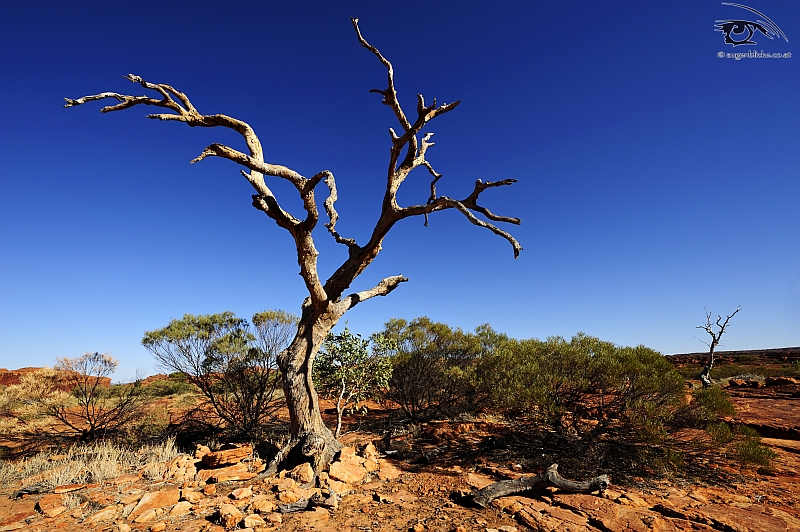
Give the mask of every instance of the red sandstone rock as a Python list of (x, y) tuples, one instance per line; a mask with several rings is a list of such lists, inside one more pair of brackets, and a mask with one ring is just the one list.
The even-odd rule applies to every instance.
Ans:
[(188, 502), (192, 504), (196, 503), (204, 497), (203, 493), (198, 491), (183, 489), (181, 492), (181, 499)]
[(180, 498), (180, 489), (171, 489), (167, 490), (147, 493), (141, 498), (136, 506), (128, 516), (128, 520), (135, 521), (146, 512), (150, 510), (159, 509), (177, 504)]
[(351, 484), (358, 484), (363, 480), (367, 473), (367, 472), (362, 466), (347, 462), (334, 462), (330, 467), (329, 475), (332, 479)]
[(229, 504), (222, 504), (219, 509), (220, 522), (224, 528), (233, 529), (243, 519), (244, 515), (236, 506)]
[(204, 481), (215, 483), (236, 480), (248, 480), (256, 476), (258, 473), (249, 471), (248, 465), (243, 463), (239, 463), (234, 465), (217, 469), (202, 470), (198, 472), (197, 477)]
[(47, 517), (54, 517), (66, 511), (66, 508), (63, 503), (63, 497), (59, 494), (47, 494), (38, 501), (35, 508)]
[(245, 527), (250, 528), (261, 527), (266, 526), (266, 522), (260, 515), (256, 514), (252, 514), (245, 517), (243, 523)]
[(229, 497), (235, 500), (239, 500), (246, 499), (252, 496), (253, 492), (251, 487), (247, 486), (249, 487), (244, 487), (235, 489), (230, 493)]
[(58, 494), (68, 493), (82, 489), (88, 486), (85, 484), (71, 484), (59, 486), (53, 489), (53, 493)]
[(119, 512), (119, 508), (115, 505), (111, 505), (98, 511), (86, 519), (85, 523), (90, 524), (94, 524), (105, 521), (110, 521), (116, 518)]
[(310, 482), (314, 479), (314, 472), (313, 468), (308, 462), (301, 464), (296, 467), (288, 472), (288, 476), (295, 480), (297, 482), (301, 484), (306, 484)]
[(277, 507), (275, 503), (271, 498), (266, 495), (256, 495), (252, 500), (250, 506), (248, 507), (249, 511), (254, 512), (265, 514), (274, 511)]
[(172, 507), (168, 514), (170, 517), (181, 516), (189, 513), (192, 507), (192, 503), (188, 501), (180, 501)]
[(203, 465), (208, 468), (215, 468), (226, 465), (239, 463), (246, 458), (252, 457), (253, 449), (251, 445), (242, 445), (230, 449), (226, 449), (209, 453), (202, 456)]

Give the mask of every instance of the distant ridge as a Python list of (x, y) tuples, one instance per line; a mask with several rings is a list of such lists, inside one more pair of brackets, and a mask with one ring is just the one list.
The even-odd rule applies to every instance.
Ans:
[[(715, 351), (715, 356), (730, 356), (745, 355), (769, 358), (775, 358), (788, 357), (793, 360), (800, 359), (800, 347), (787, 347), (783, 348), (779, 348), (752, 350), (730, 351)], [(709, 355), (707, 350), (702, 352), (685, 353), (665, 355), (667, 356), (704, 357)]]
[[(782, 348), (734, 351), (715, 351), (716, 364), (720, 365), (745, 363), (749, 365), (762, 366), (776, 366), (791, 365), (800, 360), (800, 347), (788, 347)], [(702, 364), (708, 356), (708, 352), (701, 352), (667, 355), (666, 357), (675, 367), (680, 368), (685, 366)]]

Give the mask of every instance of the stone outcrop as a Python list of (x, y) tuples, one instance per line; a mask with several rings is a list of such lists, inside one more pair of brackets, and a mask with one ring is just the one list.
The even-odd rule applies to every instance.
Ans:
[[(6, 386), (19, 384), (22, 377), (27, 374), (44, 369), (39, 367), (26, 367), (13, 370), (9, 370), (4, 368), (0, 368), (0, 385)], [(106, 388), (110, 388), (111, 382), (111, 378), (107, 377), (93, 377), (99, 380), (99, 385)], [(65, 387), (64, 391), (70, 391)], [(63, 374), (67, 372), (59, 372)]]

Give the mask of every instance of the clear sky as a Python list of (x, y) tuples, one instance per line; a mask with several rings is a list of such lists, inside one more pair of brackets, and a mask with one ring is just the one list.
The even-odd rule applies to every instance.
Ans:
[[(623, 345), (644, 344), (668, 354), (700, 350), (705, 306), (716, 315), (743, 306), (723, 340), (723, 350), (800, 346), (800, 3), (794, 0), (747, 0), (782, 29), (789, 41), (754, 34), (755, 45), (730, 46), (713, 26), (718, 19), (758, 20), (754, 13), (715, 0), (590, 2), (586, 1), (449, 2), (83, 2), (11, 2), (3, 5), (0, 25), (0, 367), (53, 365), (54, 358), (106, 350), (122, 361), (117, 379), (130, 379), (137, 368), (154, 374), (153, 360), (140, 344), (143, 333), (184, 315), (232, 310), (244, 318), (269, 307), (297, 312), (305, 294), (289, 235), (250, 205), (252, 189), (229, 160), (188, 163), (213, 141), (244, 146), (232, 132), (146, 120), (144, 107), (101, 116), (97, 103), (64, 110), (62, 100), (105, 91), (140, 94), (145, 91), (120, 77), (128, 72), (184, 90), (203, 114), (226, 113), (251, 123), (263, 142), (267, 161), (287, 165), (308, 176), (327, 168), (335, 174), (339, 189), (340, 232), (363, 242), (376, 219), (383, 190), (394, 116), (369, 89), (385, 87), (385, 70), (367, 50), (359, 47), (349, 18), (357, 15), (364, 36), (394, 63), (400, 101), (412, 112), (417, 93), (462, 105), (429, 125), (436, 134), (427, 158), (441, 174), (440, 194), (466, 197), (476, 180), (519, 179), (516, 185), (484, 192), (486, 206), (524, 221), (509, 228), (525, 248), (517, 261), (507, 241), (471, 224), (457, 211), (403, 221), (391, 232), (379, 257), (352, 288), (367, 289), (384, 276), (402, 274), (411, 279), (388, 296), (361, 304), (345, 316), (351, 329), (370, 334), (391, 318), (425, 316), (470, 330), (483, 322), (518, 339), (585, 333)], [(316, 233), (323, 278), (346, 257), (320, 225)], [(406, 204), (426, 201), (429, 175), (418, 169), (399, 196)], [(718, 52), (792, 52), (792, 58), (718, 58)], [(299, 202), (283, 184), (274, 185), (286, 208), (298, 211)]]

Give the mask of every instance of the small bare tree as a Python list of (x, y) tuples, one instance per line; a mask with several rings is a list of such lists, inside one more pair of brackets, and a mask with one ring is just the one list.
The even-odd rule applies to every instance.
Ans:
[(51, 443), (61, 439), (77, 439), (86, 442), (117, 435), (142, 416), (148, 395), (145, 389), (136, 383), (109, 388), (109, 376), (114, 373), (119, 362), (109, 355), (95, 352), (84, 354), (76, 358), (57, 358), (55, 369), (45, 368), (24, 375), (19, 384), (9, 386), (0, 397), (0, 405), (6, 404), (5, 418), (14, 422), (7, 427), (9, 436), (16, 435), (32, 441), (47, 440)]
[[(382, 103), (390, 108), (400, 125), (400, 132), (389, 129), (391, 148), (381, 210), (368, 241), (362, 244), (340, 234), (335, 227), (339, 216), (334, 206), (338, 196), (333, 173), (326, 169), (309, 178), (286, 166), (265, 162), (261, 142), (250, 125), (240, 120), (221, 114), (202, 115), (194, 106), (186, 94), (167, 84), (151, 83), (135, 75), (127, 75), (128, 80), (154, 92), (155, 96), (134, 96), (107, 92), (75, 99), (66, 99), (66, 108), (99, 100), (112, 99), (118, 102), (100, 110), (105, 113), (127, 109), (139, 105), (161, 108), (166, 112), (147, 115), (153, 119), (182, 122), (190, 126), (228, 128), (240, 133), (247, 147), (247, 153), (216, 143), (209, 145), (193, 162), (212, 156), (225, 158), (247, 168), (242, 173), (255, 190), (252, 205), (290, 234), (294, 241), (300, 273), (309, 295), (304, 301), (295, 337), (287, 349), (277, 359), (284, 378), (284, 390), (290, 414), (291, 438), (272, 463), (268, 471), (300, 461), (310, 461), (317, 471), (327, 466), (340, 445), (322, 421), (311, 371), (317, 353), (328, 334), (346, 312), (358, 304), (374, 297), (387, 295), (408, 278), (400, 275), (386, 277), (371, 289), (347, 293), (352, 283), (377, 257), (387, 234), (399, 220), (416, 216), (428, 217), (433, 212), (454, 209), (463, 214), (471, 223), (487, 229), (509, 241), (516, 257), (522, 248), (513, 236), (491, 222), (521, 223), (518, 218), (498, 215), (478, 204), (479, 195), (488, 189), (510, 185), (517, 180), (507, 179), (494, 182), (477, 180), (472, 192), (462, 200), (438, 194), (437, 185), (441, 177), (426, 158), (427, 150), (433, 145), (431, 132), (421, 133), (430, 120), (454, 110), (460, 102), (427, 105), (422, 95), (417, 96), (416, 117), (409, 118), (399, 101), (395, 87), (393, 66), (378, 50), (363, 38), (355, 17), (352, 22), (359, 43), (376, 57), (387, 70), (387, 88), (369, 91), (382, 95)], [(318, 253), (312, 235), (320, 216), (315, 190), (323, 182), (329, 193), (322, 204), (328, 218), (325, 227), (336, 242), (347, 248), (348, 257), (324, 282), (319, 275), (317, 265)], [(398, 204), (398, 190), (412, 170), (422, 167), (431, 174), (430, 195), (423, 203), (407, 206)], [(266, 176), (287, 180), (296, 189), (302, 202), (304, 213), (299, 218), (285, 210), (265, 180)]]
[(733, 313), (727, 316), (723, 323), (722, 318), (719, 314), (716, 322), (712, 322), (712, 314), (706, 310), (706, 316), (707, 320), (705, 324), (695, 327), (704, 330), (711, 336), (711, 343), (704, 342), (709, 346), (709, 353), (706, 363), (701, 372), (700, 377), (703, 387), (709, 387), (712, 383), (710, 374), (715, 362), (715, 350), (719, 343), (721, 338), (729, 324), (730, 319), (734, 316), (742, 309), (740, 305)]

